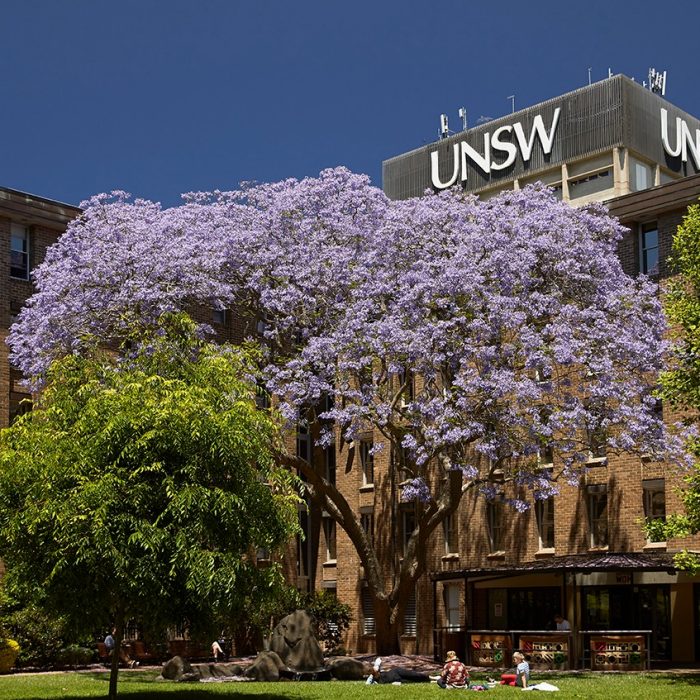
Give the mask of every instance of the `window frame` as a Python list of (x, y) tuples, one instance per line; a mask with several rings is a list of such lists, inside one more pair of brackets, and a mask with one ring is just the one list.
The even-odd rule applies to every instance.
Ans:
[(361, 594), (360, 605), (362, 617), (362, 637), (375, 636), (376, 632), (376, 621), (374, 609), (374, 600), (368, 587), (364, 586), (361, 590)]
[[(638, 226), (638, 241), (639, 257), (638, 264), (640, 273), (654, 277), (659, 275), (660, 265), (660, 239), (657, 221), (642, 222)], [(651, 233), (656, 233), (656, 246), (646, 246), (645, 235)], [(648, 254), (651, 251), (655, 251), (656, 256), (655, 265), (649, 266)]]
[(401, 528), (400, 553), (405, 558), (409, 540), (418, 522), (418, 517), (415, 503), (405, 503), (401, 505), (400, 511), (401, 523), (400, 521)]
[[(555, 549), (555, 523), (554, 500), (551, 496), (550, 498), (537, 500), (535, 503), (535, 512), (538, 542), (538, 552), (553, 552)], [(542, 536), (546, 528), (551, 538)]]
[[(665, 478), (657, 478), (655, 479), (646, 479), (642, 480), (642, 494), (644, 518), (647, 523), (659, 520), (665, 522), (666, 518), (666, 497)], [(654, 497), (659, 495), (660, 494), (663, 500), (663, 514), (659, 515), (655, 515), (653, 511), (655, 510)], [(647, 537), (647, 543), (652, 544), (665, 544), (665, 540), (653, 540)]]
[(497, 554), (501, 554), (505, 552), (504, 504), (502, 495), (499, 495), (487, 502), (487, 512), (486, 517), (489, 548), (489, 554), (493, 555)]
[(337, 529), (335, 520), (329, 516), (323, 516), (322, 523), (325, 545), (325, 562), (337, 561)]
[[(30, 238), (30, 227), (11, 221), (10, 228), (10, 277), (17, 280), (28, 281), (30, 278), (30, 255), (31, 251)], [(14, 274), (20, 268), (13, 263), (13, 257), (18, 256), (22, 257), (23, 263), (22, 267), (24, 271), (23, 274)], [(14, 241), (21, 238), (23, 242), (22, 250), (15, 248)], [(21, 236), (16, 232), (21, 229)]]
[[(591, 484), (586, 486), (586, 496), (587, 500), (586, 507), (588, 519), (589, 533), (589, 549), (607, 549), (609, 545), (609, 516), (608, 507), (609, 503), (608, 494), (608, 484)], [(604, 534), (601, 538), (601, 524), (603, 527)]]
[(375, 477), (374, 468), (374, 453), (373, 455), (374, 442), (372, 437), (360, 438), (359, 445), (359, 458), (362, 474), (362, 486), (373, 486)]
[(414, 586), (405, 607), (402, 623), (402, 636), (407, 637), (417, 637), (417, 596), (415, 586)]
[(457, 511), (448, 515), (447, 515), (443, 522), (443, 530), (445, 555), (459, 554), (459, 536)]
[(454, 630), (461, 628), (461, 585), (456, 583), (446, 583), (443, 587), (443, 599), (445, 610), (445, 620), (447, 629)]

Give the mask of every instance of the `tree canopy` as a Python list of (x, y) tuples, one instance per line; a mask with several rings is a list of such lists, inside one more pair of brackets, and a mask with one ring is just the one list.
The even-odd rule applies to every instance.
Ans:
[[(508, 192), (484, 202), (455, 190), (406, 201), (390, 201), (365, 178), (338, 167), (315, 178), (244, 187), (240, 191), (190, 194), (182, 206), (168, 209), (118, 193), (93, 198), (35, 274), (38, 290), (10, 334), (13, 358), (26, 374), (39, 382), (53, 358), (81, 352), (86, 332), (113, 343), (134, 320), (149, 325), (163, 313), (196, 303), (231, 309), (260, 321), (264, 379), (288, 421), (319, 421), (318, 442), (328, 446), (334, 438), (351, 449), (362, 432), (371, 429), (377, 437), (372, 452), (388, 451), (402, 500), (419, 503), (416, 525), (404, 553), (393, 552), (390, 537), (371, 539), (347, 500), (317, 466), (289, 454), (285, 460), (304, 474), (308, 495), (343, 527), (357, 550), (374, 597), (379, 653), (396, 650), (404, 605), (426, 565), (426, 542), (441, 522), (454, 512), (464, 491), (473, 487), (490, 499), (509, 481), (508, 501), (522, 511), (534, 499), (555, 495), (560, 477), (575, 483), (594, 448), (661, 454), (665, 448), (663, 426), (653, 412), (655, 377), (661, 366), (666, 328), (654, 284), (644, 278), (633, 280), (624, 274), (615, 251), (623, 230), (601, 207), (571, 208), (543, 186)], [(558, 454), (554, 474), (537, 469), (537, 454), (545, 446)], [(396, 562), (390, 577), (378, 563), (389, 558)]]
[(117, 355), (94, 348), (84, 356), (68, 355), (52, 363), (36, 408), (0, 434), (0, 555), (7, 565), (6, 584), (20, 597), (32, 599), (70, 618), (76, 628), (92, 631), (116, 624), (119, 643), (124, 622), (134, 617), (148, 625), (189, 622), (190, 626), (205, 625), (217, 615), (235, 612), (256, 589), (262, 594), (280, 579), (277, 568), (257, 569), (254, 554), (257, 547), (274, 549), (285, 543), (296, 527), (296, 500), (289, 471), (278, 468), (273, 455), (281, 436), (270, 412), (257, 408), (254, 364), (248, 352), (240, 348), (214, 346), (194, 338), (194, 323), (180, 316), (164, 316), (152, 332), (141, 333), (139, 349)]
[[(673, 346), (668, 367), (661, 375), (662, 397), (685, 414), (685, 439), (691, 461), (684, 475), (684, 485), (681, 496), (684, 512), (667, 515), (664, 520), (658, 519), (647, 523), (647, 530), (655, 541), (686, 537), (700, 532), (700, 471), (699, 467), (700, 449), (697, 426), (700, 404), (700, 205), (690, 205), (687, 214), (674, 235), (671, 263), (675, 276), (670, 281), (663, 301), (671, 325)], [(686, 551), (675, 556), (677, 566), (695, 573), (700, 572), (700, 555)]]

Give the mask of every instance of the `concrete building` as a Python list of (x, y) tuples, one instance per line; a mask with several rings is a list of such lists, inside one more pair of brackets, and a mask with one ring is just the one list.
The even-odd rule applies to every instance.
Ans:
[(390, 198), (400, 199), (421, 195), (430, 187), (437, 190), (457, 185), (486, 199), (505, 189), (520, 188), (537, 180), (553, 187), (563, 200), (579, 206), (590, 201), (603, 201), (700, 172), (700, 141), (697, 136), (700, 121), (622, 74), (605, 80), (455, 134), (451, 133), (441, 140), (387, 160), (383, 164), (383, 189)]

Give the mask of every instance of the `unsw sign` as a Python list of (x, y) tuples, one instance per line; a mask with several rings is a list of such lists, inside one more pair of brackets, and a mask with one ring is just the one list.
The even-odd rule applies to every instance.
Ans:
[[(504, 170), (513, 165), (519, 153), (525, 163), (530, 160), (536, 141), (539, 140), (544, 154), (548, 155), (551, 153), (561, 111), (558, 106), (554, 111), (550, 127), (546, 129), (542, 116), (538, 114), (534, 119), (530, 134), (527, 136), (521, 122), (501, 126), (494, 131), (483, 133), (483, 153), (478, 151), (464, 140), (453, 144), (453, 167), (451, 177), (446, 181), (441, 181), (439, 174), (439, 153), (437, 149), (431, 152), (431, 175), (432, 185), (437, 189), (443, 189), (453, 186), (459, 178), (462, 182), (467, 180), (469, 163), (472, 163), (487, 175), (494, 171)], [(498, 154), (505, 154), (504, 160), (493, 158)]]
[(661, 137), (664, 149), (667, 154), (674, 158), (680, 157), (682, 162), (686, 163), (688, 160), (688, 152), (692, 157), (696, 171), (700, 171), (700, 129), (695, 129), (695, 138), (694, 140), (687, 122), (680, 117), (676, 117), (675, 124), (675, 131), (676, 135), (674, 148), (671, 147), (669, 136), (668, 121), (668, 111), (662, 107), (660, 111), (661, 117)]

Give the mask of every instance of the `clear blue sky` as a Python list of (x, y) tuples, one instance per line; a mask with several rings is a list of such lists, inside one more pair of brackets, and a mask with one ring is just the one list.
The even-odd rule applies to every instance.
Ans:
[(90, 0), (5, 0), (0, 7), (0, 127), (0, 185), (75, 204), (92, 194), (117, 188), (172, 206), (186, 190), (233, 189), (243, 180), (269, 181), (317, 174), (323, 168), (341, 165), (366, 174), (380, 187), (382, 160), (435, 140), (441, 111), (449, 115), (451, 128), (458, 128), (457, 108), (466, 105), (471, 125), (481, 116), (498, 117), (511, 111), (510, 94), (517, 110), (585, 85), (590, 67), (593, 82), (607, 76), (608, 68), (643, 81), (650, 66), (668, 70), (667, 100), (700, 117), (697, 35), (700, 18), (700, 2), (543, 1), (411, 0)]

